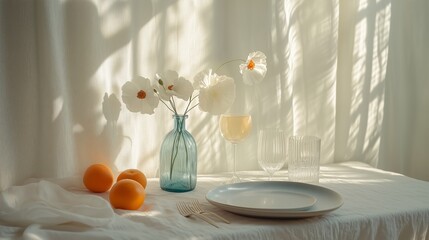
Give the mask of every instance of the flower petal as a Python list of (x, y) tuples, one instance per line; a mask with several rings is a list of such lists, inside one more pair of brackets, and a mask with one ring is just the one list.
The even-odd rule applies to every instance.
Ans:
[[(154, 108), (156, 108), (158, 104), (159, 100), (154, 94), (152, 86), (150, 84), (150, 80), (146, 78), (142, 77), (137, 77), (130, 81), (126, 82), (122, 87), (122, 99), (128, 109), (132, 112), (140, 112), (143, 114), (154, 114)], [(144, 97), (140, 99), (138, 95), (142, 90), (144, 93)]]
[(150, 115), (154, 113), (154, 107), (149, 104), (148, 101), (140, 101), (140, 103), (139, 110), (141, 114), (148, 114)]
[(182, 77), (180, 77), (180, 78), (176, 80), (173, 87), (172, 86), (172, 91), (174, 94), (176, 96), (181, 99), (186, 100), (188, 100), (192, 94), (194, 90), (192, 85), (189, 81)]
[(177, 97), (184, 100), (188, 100), (194, 90), (191, 83), (183, 77), (179, 77), (178, 73), (176, 71), (168, 70), (162, 74), (157, 74), (158, 78), (162, 79), (164, 85), (156, 84), (154, 86), (155, 88), (159, 94), (162, 100), (168, 101), (173, 96)]
[(148, 78), (140, 77), (142, 76), (138, 76), (136, 77), (131, 81), (136, 84), (137, 88), (142, 89), (152, 89), (151, 83), (149, 79)]
[(266, 72), (266, 66), (257, 63), (253, 69), (254, 70), (244, 69), (242, 73), (244, 83), (248, 85), (252, 85), (261, 82), (265, 76)]
[(171, 96), (171, 94), (168, 94), (167, 91), (166, 92), (163, 86), (162, 86), (158, 83), (154, 83), (153, 88), (157, 91), (158, 95), (161, 99), (165, 101), (169, 101), (169, 100)]
[(194, 89), (198, 90), (202, 87), (204, 87), (203, 82), (204, 82), (204, 78), (208, 75), (206, 74), (207, 70), (203, 70), (205, 71), (202, 71), (196, 74), (193, 79), (194, 80), (193, 85)]
[(218, 115), (223, 113), (227, 111), (233, 103), (235, 99), (235, 84), (233, 79), (229, 77), (225, 76), (219, 76), (215, 79), (215, 83), (213, 85), (200, 89), (199, 98), (199, 106), (201, 110), (210, 113), (214, 115)]
[(202, 71), (195, 75), (193, 85), (194, 89), (198, 90), (198, 89), (202, 88), (207, 87), (214, 81), (211, 80), (216, 79), (217, 75), (211, 70), (213, 69), (208, 69), (203, 71)]
[(139, 112), (140, 110), (140, 105), (141, 101), (138, 98), (134, 97), (133, 97), (122, 95), (122, 100), (126, 105), (127, 109), (132, 112)]
[(171, 70), (167, 70), (162, 76), (164, 77), (168, 84), (173, 84), (175, 80), (177, 80), (179, 77), (178, 73), (175, 71)]
[(260, 51), (255, 51), (257, 52), (253, 52), (249, 54), (247, 61), (248, 63), (251, 59), (256, 64), (262, 64), (266, 65), (266, 57), (264, 53)]
[[(157, 79), (155, 85), (154, 83), (154, 88), (156, 89), (159, 94), (160, 98), (165, 101), (169, 101), (171, 97), (172, 97), (174, 93), (168, 90), (169, 86), (173, 86), (175, 81), (178, 77), (178, 73), (172, 70), (168, 70), (163, 73), (157, 73), (156, 75)], [(160, 79), (162, 82), (162, 86), (159, 82)]]
[(245, 64), (241, 64), (239, 67), (241, 75), (242, 73), (244, 83), (250, 85), (252, 85), (260, 82), (265, 76), (267, 71), (266, 58), (265, 54), (259, 51), (255, 52), (250, 53)]

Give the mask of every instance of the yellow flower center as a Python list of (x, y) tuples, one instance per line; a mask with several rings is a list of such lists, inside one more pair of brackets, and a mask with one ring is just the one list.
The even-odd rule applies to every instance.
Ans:
[(172, 90), (174, 85), (171, 85), (167, 87), (169, 91), (170, 90), (171, 91)]
[(247, 67), (249, 70), (253, 70), (255, 66), (255, 64), (253, 60), (251, 59), (248, 64)]
[(140, 90), (137, 94), (137, 98), (141, 99), (145, 99), (146, 95), (146, 92), (142, 90)]

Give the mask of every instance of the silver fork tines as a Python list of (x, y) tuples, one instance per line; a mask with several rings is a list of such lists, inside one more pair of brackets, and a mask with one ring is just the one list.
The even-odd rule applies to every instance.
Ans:
[(191, 201), (190, 204), (191, 209), (200, 214), (205, 214), (213, 216), (224, 222), (229, 224), (230, 222), (224, 218), (213, 212), (208, 211), (204, 210), (198, 200), (195, 199)]
[(185, 217), (189, 217), (192, 215), (193, 215), (198, 218), (216, 227), (217, 228), (219, 228), (212, 220), (207, 217), (203, 216), (203, 215), (198, 213), (194, 211), (184, 202), (177, 202), (176, 205), (178, 210), (181, 215)]

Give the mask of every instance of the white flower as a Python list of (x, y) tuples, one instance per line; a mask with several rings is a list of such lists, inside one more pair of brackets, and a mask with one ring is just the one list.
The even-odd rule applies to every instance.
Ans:
[(106, 92), (103, 99), (102, 108), (102, 110), (103, 114), (107, 121), (117, 121), (119, 117), (119, 114), (121, 110), (121, 104), (115, 94), (110, 94), (109, 96)]
[(194, 87), (200, 90), (199, 95), (199, 108), (203, 111), (210, 113), (214, 115), (218, 115), (226, 112), (233, 103), (235, 99), (235, 86), (234, 79), (227, 76), (219, 76), (212, 72), (212, 69), (198, 73), (194, 78)]
[(257, 51), (258, 52), (254, 52), (250, 53), (245, 64), (241, 64), (239, 67), (245, 84), (252, 85), (259, 82), (264, 78), (267, 71), (266, 57), (264, 53)]
[(142, 77), (138, 76), (131, 81), (126, 82), (122, 87), (122, 99), (128, 109), (132, 112), (139, 112), (143, 114), (154, 114), (154, 109), (158, 106), (159, 100), (157, 96), (155, 96), (154, 92), (149, 79)]
[(192, 94), (194, 90), (191, 83), (186, 78), (180, 77), (176, 71), (169, 70), (162, 74), (156, 74), (157, 82), (153, 85), (162, 100), (168, 101), (173, 96), (177, 97), (184, 100), (188, 100)]

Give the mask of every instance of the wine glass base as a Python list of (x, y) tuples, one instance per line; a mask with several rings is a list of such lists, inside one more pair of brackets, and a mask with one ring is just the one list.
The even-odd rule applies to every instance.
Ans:
[(233, 175), (232, 178), (231, 178), (224, 182), (224, 184), (231, 184), (238, 183), (242, 182), (242, 179), (236, 175)]

